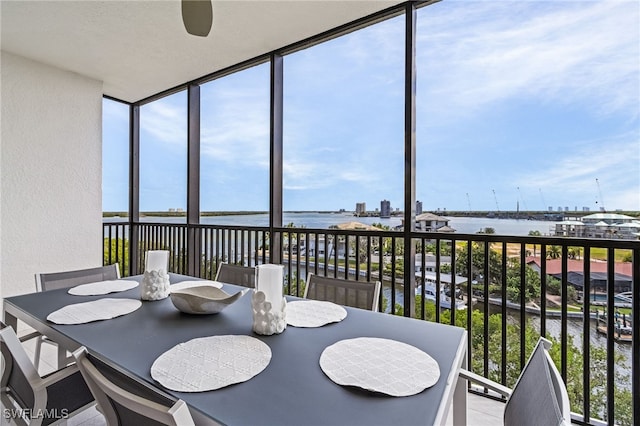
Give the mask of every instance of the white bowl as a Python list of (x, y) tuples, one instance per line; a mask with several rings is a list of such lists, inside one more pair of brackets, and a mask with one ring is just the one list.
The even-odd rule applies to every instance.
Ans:
[(249, 289), (245, 289), (236, 293), (231, 295), (218, 288), (208, 285), (203, 286), (197, 286), (171, 291), (170, 297), (172, 302), (176, 308), (182, 312), (190, 314), (216, 314), (242, 297)]

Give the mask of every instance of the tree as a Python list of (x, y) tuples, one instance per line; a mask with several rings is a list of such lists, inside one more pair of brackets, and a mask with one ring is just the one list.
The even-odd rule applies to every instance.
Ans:
[[(472, 276), (467, 278), (475, 279), (478, 275), (482, 274), (484, 279), (489, 279), (491, 283), (500, 285), (502, 277), (500, 255), (495, 250), (489, 249), (489, 270), (484, 272), (485, 253), (483, 244), (476, 242), (472, 242), (472, 249), (471, 272)], [(456, 252), (456, 273), (466, 277), (468, 268), (468, 243), (458, 245)], [(484, 276), (488, 274), (488, 277)]]
[(477, 232), (479, 234), (495, 234), (495, 229), (492, 227), (485, 227), (485, 228)]
[[(541, 235), (540, 231), (536, 230), (530, 230), (528, 234), (530, 236), (541, 236)], [(534, 248), (533, 256), (536, 257), (537, 255), (537, 244), (533, 244)]]
[(118, 262), (120, 267), (121, 276), (128, 276), (129, 272), (129, 240), (122, 238), (104, 238), (103, 259), (103, 265), (110, 265)]
[(556, 259), (560, 258), (561, 254), (561, 250), (560, 246), (554, 245), (548, 246), (547, 257), (548, 258), (552, 259)]
[[(525, 303), (540, 297), (540, 290), (541, 284), (539, 275), (530, 267), (525, 267), (525, 276), (521, 278), (520, 262), (514, 259), (509, 262), (509, 266), (507, 269), (507, 298), (511, 301), (519, 303), (521, 301), (522, 293), (522, 288), (524, 287), (524, 297)], [(524, 278), (524, 286), (522, 281)]]
[(576, 247), (569, 247), (567, 253), (569, 259), (580, 259), (582, 254), (582, 248)]

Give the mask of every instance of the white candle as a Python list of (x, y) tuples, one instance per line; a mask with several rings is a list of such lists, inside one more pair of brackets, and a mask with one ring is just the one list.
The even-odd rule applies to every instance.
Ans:
[(280, 310), (280, 306), (282, 302), (283, 294), (283, 273), (284, 265), (266, 264), (256, 266), (256, 290), (265, 293), (265, 301), (271, 303), (273, 310)]

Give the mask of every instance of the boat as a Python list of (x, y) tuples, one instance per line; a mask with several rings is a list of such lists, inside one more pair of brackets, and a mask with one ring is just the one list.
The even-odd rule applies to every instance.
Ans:
[[(440, 290), (440, 307), (446, 309), (451, 309), (452, 305), (452, 299), (447, 293), (446, 288), (442, 287)], [(424, 289), (424, 296), (425, 300), (429, 301), (436, 302), (436, 287), (428, 282)], [(455, 309), (457, 310), (466, 308), (466, 303), (459, 299), (454, 298)], [(422, 296), (422, 285), (416, 285), (415, 294), (418, 296)]]

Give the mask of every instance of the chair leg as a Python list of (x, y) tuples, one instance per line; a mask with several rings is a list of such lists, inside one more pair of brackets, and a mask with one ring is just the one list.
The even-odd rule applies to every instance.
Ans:
[(69, 364), (69, 358), (67, 354), (67, 350), (60, 345), (56, 344), (57, 348), (57, 369), (61, 369), (65, 367)]
[(34, 354), (34, 365), (36, 369), (36, 371), (38, 371), (41, 354), (41, 350), (44, 337), (40, 336), (36, 338), (36, 344)]

